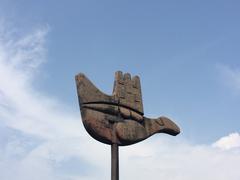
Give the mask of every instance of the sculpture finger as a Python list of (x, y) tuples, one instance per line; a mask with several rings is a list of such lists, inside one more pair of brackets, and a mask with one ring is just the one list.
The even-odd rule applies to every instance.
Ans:
[(113, 91), (113, 95), (116, 100), (119, 100), (119, 98), (123, 98), (125, 97), (124, 93), (125, 94), (124, 90), (125, 92), (124, 84), (123, 75), (121, 71), (117, 71), (115, 74), (115, 77)]

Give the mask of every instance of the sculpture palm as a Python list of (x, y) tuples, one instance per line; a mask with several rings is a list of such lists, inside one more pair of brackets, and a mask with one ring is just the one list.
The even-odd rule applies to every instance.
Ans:
[(112, 95), (106, 95), (93, 85), (89, 79), (83, 74), (76, 75), (76, 80), (78, 96), (82, 119), (85, 128), (90, 135), (97, 140), (103, 143), (110, 144), (116, 144), (121, 146), (134, 144), (147, 138), (156, 133), (166, 133), (170, 135), (176, 135), (180, 133), (179, 127), (171, 120), (165, 117), (160, 117), (155, 119), (144, 117), (143, 107), (140, 80), (138, 76), (131, 77), (129, 73), (123, 74), (119, 70), (115, 75), (114, 87)]

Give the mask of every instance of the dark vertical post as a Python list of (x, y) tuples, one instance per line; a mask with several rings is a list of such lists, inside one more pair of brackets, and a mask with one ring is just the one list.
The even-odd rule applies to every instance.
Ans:
[(119, 148), (117, 144), (112, 144), (111, 147), (111, 180), (119, 180)]

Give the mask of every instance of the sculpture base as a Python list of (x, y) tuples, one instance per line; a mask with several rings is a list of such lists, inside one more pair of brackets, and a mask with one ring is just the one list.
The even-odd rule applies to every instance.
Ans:
[(111, 180), (119, 180), (119, 148), (117, 144), (112, 144), (111, 147)]

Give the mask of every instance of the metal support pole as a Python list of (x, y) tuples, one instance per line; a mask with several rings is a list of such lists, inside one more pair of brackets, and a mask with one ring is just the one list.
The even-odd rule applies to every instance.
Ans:
[(119, 148), (117, 144), (112, 144), (111, 147), (111, 180), (119, 180)]

